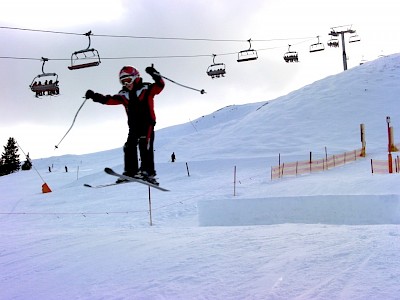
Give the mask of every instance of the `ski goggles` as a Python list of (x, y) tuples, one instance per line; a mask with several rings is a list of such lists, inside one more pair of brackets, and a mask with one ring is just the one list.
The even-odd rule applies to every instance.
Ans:
[(134, 82), (139, 76), (135, 75), (137, 76), (128, 76), (120, 78), (120, 83), (125, 86), (129, 85), (130, 84), (134, 83)]

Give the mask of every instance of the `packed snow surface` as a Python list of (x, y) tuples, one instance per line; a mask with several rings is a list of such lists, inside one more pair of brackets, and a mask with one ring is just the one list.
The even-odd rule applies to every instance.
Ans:
[[(122, 171), (123, 151), (119, 149), (77, 156), (71, 155), (38, 159), (34, 161), (35, 169), (0, 177), (0, 299), (364, 299), (400, 299), (400, 196), (399, 174), (371, 174), (371, 159), (385, 160), (388, 156), (386, 116), (390, 116), (397, 141), (400, 128), (400, 55), (396, 54), (367, 63), (337, 75), (326, 78), (274, 100), (237, 106), (232, 105), (188, 123), (156, 131), (155, 155), (159, 182), (171, 192), (161, 192), (136, 183), (131, 183), (96, 189), (84, 187), (85, 182), (93, 185), (113, 182), (115, 178), (102, 172), (106, 166)], [(367, 156), (350, 163), (321, 172), (271, 180), (271, 167), (281, 162), (303, 161), (308, 159), (311, 151), (314, 158), (361, 148), (360, 123), (366, 127)], [(44, 181), (53, 192), (43, 194), (41, 188)], [(177, 162), (169, 162), (172, 151), (177, 155)]]

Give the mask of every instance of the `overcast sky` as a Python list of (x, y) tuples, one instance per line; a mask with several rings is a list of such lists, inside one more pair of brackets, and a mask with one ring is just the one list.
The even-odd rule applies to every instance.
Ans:
[[(349, 69), (364, 61), (399, 52), (399, 35), (394, 31), (400, 28), (398, 13), (400, 4), (392, 0), (371, 1), (345, 0), (328, 1), (314, 0), (250, 0), (246, 1), (230, 0), (163, 0), (85, 0), (75, 1), (19, 0), (9, 1), (1, 0), (0, 21), (0, 39), (2, 43), (0, 50), (0, 84), (1, 92), (0, 145), (5, 145), (9, 137), (14, 137), (25, 152), (29, 152), (32, 158), (66, 154), (80, 154), (122, 147), (126, 139), (127, 131), (126, 115), (122, 106), (106, 106), (87, 101), (80, 111), (73, 128), (56, 150), (54, 149), (71, 125), (87, 88), (102, 93), (116, 94), (119, 90), (118, 72), (124, 64), (137, 67), (145, 80), (152, 80), (143, 70), (152, 63), (160, 73), (177, 82), (198, 89), (205, 89), (206, 94), (187, 89), (167, 81), (165, 90), (156, 97), (157, 129), (193, 120), (228, 105), (271, 100), (318, 80), (343, 71), (341, 48), (331, 48), (326, 45), (332, 27), (351, 24), (362, 41), (348, 44), (349, 33), (345, 35)], [(37, 99), (29, 88), (33, 79), (42, 72), (41, 56), (48, 58), (43, 71), (57, 73), (60, 84), (60, 96)], [(88, 38), (83, 34), (92, 30), (91, 46), (99, 52), (101, 59), (100, 66), (79, 70), (69, 70), (71, 53), (88, 47)], [(226, 78), (211, 79), (205, 72), (213, 62), (212, 54), (216, 54), (215, 63), (224, 63), (226, 67)], [(258, 50), (258, 60), (237, 63), (237, 52), (248, 49), (250, 37), (252, 49)], [(299, 54), (299, 63), (287, 63), (282, 59), (289, 46)], [(325, 46), (325, 51), (309, 53), (310, 45), (317, 42), (317, 35)], [(158, 37), (153, 39), (133, 37)], [(9, 27), (29, 30), (4, 28)], [(182, 56), (173, 58), (167, 56)]]

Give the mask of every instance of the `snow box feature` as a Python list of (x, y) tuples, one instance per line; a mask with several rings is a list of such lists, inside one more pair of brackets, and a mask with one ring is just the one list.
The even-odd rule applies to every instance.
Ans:
[(203, 200), (198, 202), (198, 217), (200, 226), (231, 226), (254, 225), (264, 225), (290, 223), (320, 224), (354, 225), (395, 224), (400, 224), (400, 200), (398, 195), (316, 195), (314, 196), (278, 197), (252, 199)]

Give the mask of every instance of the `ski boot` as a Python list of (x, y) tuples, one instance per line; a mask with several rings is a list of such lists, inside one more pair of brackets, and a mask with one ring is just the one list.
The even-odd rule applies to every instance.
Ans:
[[(129, 172), (123, 172), (123, 175), (131, 177), (136, 179), (140, 179), (143, 180), (143, 176), (139, 170), (138, 172), (137, 172), (133, 174)], [(129, 180), (121, 178), (118, 178), (116, 182), (117, 184), (122, 183), (130, 181)]]
[(151, 174), (147, 173), (146, 171), (142, 171), (141, 173), (143, 177), (142, 180), (146, 181), (152, 184), (159, 186), (159, 183), (156, 178), (156, 174), (155, 172)]

